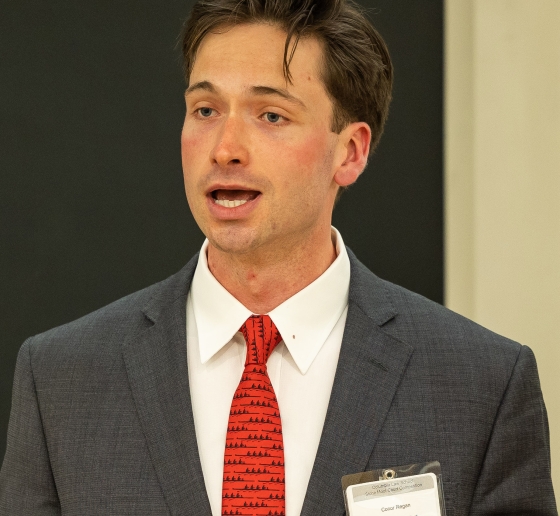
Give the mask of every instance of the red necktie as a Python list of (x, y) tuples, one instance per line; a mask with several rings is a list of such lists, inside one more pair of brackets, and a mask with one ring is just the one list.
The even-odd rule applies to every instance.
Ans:
[(250, 316), (240, 330), (244, 336), (247, 346), (245, 366), (240, 383), (235, 392), (231, 407), (226, 440), (224, 463), (222, 505), (222, 515), (265, 516), (285, 516), (284, 452), (279, 409), (275, 394), (267, 372), (266, 362), (275, 347), (282, 339), (275, 325), (268, 315)]

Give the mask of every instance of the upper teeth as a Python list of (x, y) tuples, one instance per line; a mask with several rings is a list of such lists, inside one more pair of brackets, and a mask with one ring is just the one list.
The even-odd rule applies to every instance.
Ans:
[(226, 200), (228, 199), (222, 200), (217, 200), (216, 198), (215, 203), (225, 207), (231, 208), (239, 206), (244, 204), (248, 201), (246, 200)]

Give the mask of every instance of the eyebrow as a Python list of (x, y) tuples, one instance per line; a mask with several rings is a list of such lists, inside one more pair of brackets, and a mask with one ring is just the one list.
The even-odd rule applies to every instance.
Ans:
[[(305, 104), (300, 99), (293, 95), (283, 88), (276, 88), (268, 86), (263, 86), (260, 85), (256, 86), (252, 86), (249, 91), (256, 96), (278, 96), (293, 104), (295, 104), (301, 107), (306, 108)], [(185, 93), (186, 96), (195, 91), (201, 90), (215, 94), (219, 94), (217, 89), (210, 81), (200, 81), (188, 87)]]
[(194, 91), (200, 90), (207, 91), (211, 93), (217, 94), (217, 91), (213, 84), (208, 81), (200, 81), (188, 87), (184, 95), (188, 95)]
[(285, 89), (274, 88), (267, 86), (251, 86), (251, 91), (254, 95), (261, 96), (279, 96), (292, 103), (304, 108), (306, 107), (304, 103), (301, 100), (290, 93)]

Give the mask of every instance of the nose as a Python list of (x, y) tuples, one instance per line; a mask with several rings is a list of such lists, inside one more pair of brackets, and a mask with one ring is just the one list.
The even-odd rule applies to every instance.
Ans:
[(230, 116), (225, 119), (217, 140), (211, 154), (212, 162), (217, 164), (221, 167), (226, 167), (233, 164), (242, 164), (244, 165), (248, 163), (249, 155), (246, 138), (247, 138), (246, 129), (242, 120), (237, 116)]

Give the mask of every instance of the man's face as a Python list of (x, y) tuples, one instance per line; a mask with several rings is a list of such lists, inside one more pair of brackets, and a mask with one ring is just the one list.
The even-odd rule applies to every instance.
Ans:
[(287, 84), (283, 74), (283, 56), (286, 34), (278, 28), (266, 24), (237, 25), (219, 34), (208, 34), (200, 45), (192, 71), (186, 96), (187, 110), (181, 139), (184, 179), (188, 202), (198, 224), (213, 246), (225, 253), (246, 253), (258, 250), (271, 250), (299, 244), (330, 223), (337, 186), (333, 178), (337, 169), (336, 157), (341, 155), (339, 136), (331, 131), (332, 104), (320, 79), (321, 45), (314, 39), (300, 40), (290, 67), (293, 84)]

